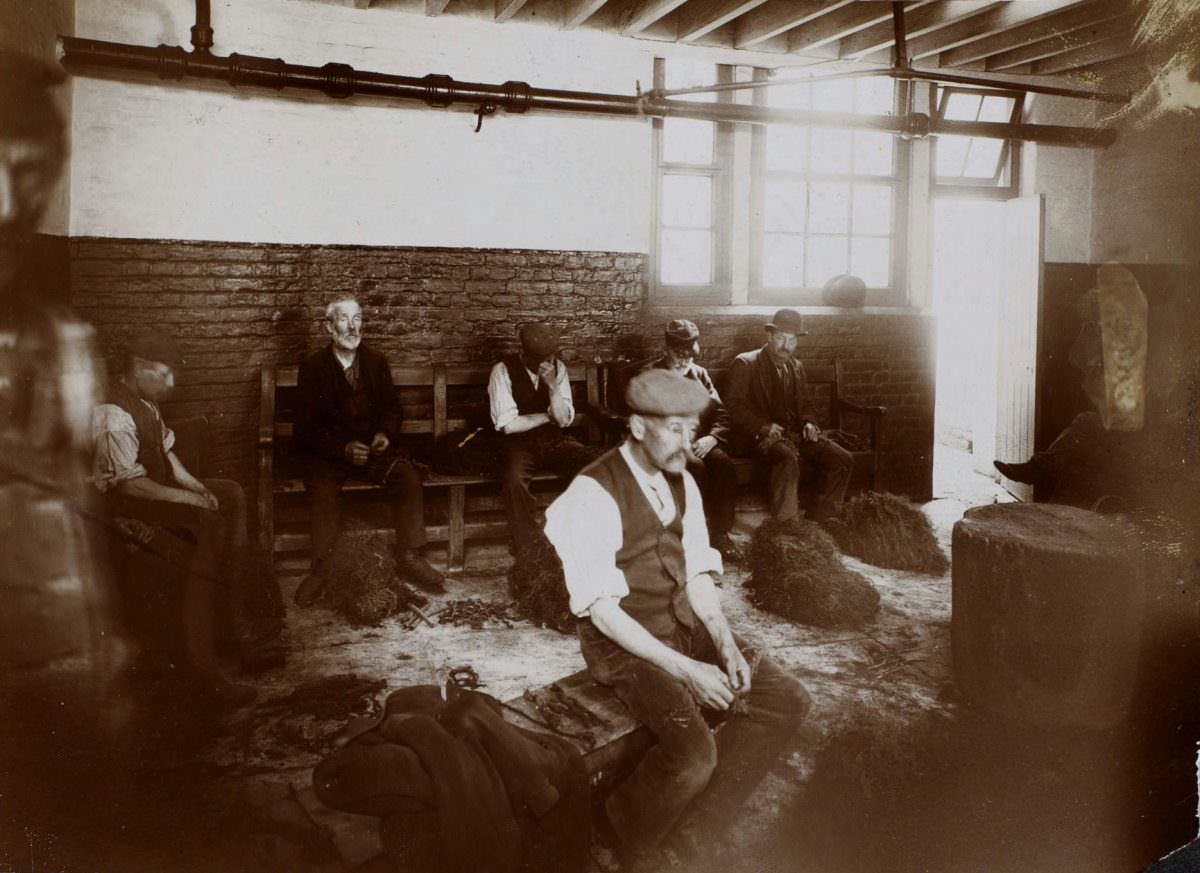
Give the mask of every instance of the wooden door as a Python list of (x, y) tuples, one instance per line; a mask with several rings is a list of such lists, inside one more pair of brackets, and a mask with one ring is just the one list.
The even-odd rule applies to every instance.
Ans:
[[(1041, 301), (1044, 245), (1044, 209), (1041, 194), (1011, 200), (1004, 203), (1002, 237), (1003, 241), (1001, 281), (998, 310), (997, 401), (995, 439), (995, 458), (1007, 461), (1027, 461), (1033, 454), (1037, 407), (1036, 391), (1038, 332)], [(1023, 501), (1033, 500), (1032, 487), (1003, 479), (1006, 489)]]

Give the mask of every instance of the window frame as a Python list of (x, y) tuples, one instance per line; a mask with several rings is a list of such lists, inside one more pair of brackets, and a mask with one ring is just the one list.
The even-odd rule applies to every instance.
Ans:
[[(939, 135), (932, 134), (930, 146), (930, 182), (933, 196), (971, 197), (987, 199), (1009, 200), (1019, 196), (1022, 140), (1010, 138), (1002, 140), (1002, 147), (995, 174), (990, 179), (971, 177), (939, 177), (937, 170)], [(933, 118), (942, 121), (950, 97), (956, 93), (976, 94), (982, 97), (993, 96), (1014, 100), (1008, 123), (1019, 123), (1023, 115), (1025, 93), (1008, 90), (934, 84), (932, 96)], [(1009, 184), (1001, 184), (1006, 170)]]

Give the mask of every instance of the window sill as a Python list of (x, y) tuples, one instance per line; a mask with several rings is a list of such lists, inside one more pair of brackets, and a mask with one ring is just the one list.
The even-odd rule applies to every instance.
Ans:
[[(749, 317), (762, 316), (768, 319), (782, 307), (775, 305), (745, 304), (719, 304), (681, 301), (677, 302), (651, 301), (646, 308), (646, 315), (653, 317), (657, 316), (670, 317), (669, 313), (684, 313), (694, 315), (729, 316)], [(933, 314), (927, 308), (913, 306), (886, 306), (840, 307), (825, 305), (801, 305), (790, 307), (805, 316), (828, 316), (858, 314), (888, 316), (920, 316)]]

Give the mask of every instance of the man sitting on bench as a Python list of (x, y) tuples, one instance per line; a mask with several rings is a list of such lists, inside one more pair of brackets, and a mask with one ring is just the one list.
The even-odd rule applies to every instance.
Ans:
[[(396, 572), (435, 594), (444, 591), (444, 578), (418, 551), (426, 542), (422, 486), (417, 470), (395, 443), (400, 431), (401, 411), (387, 359), (362, 342), (362, 307), (353, 297), (340, 297), (327, 304), (324, 325), (332, 340), (329, 345), (308, 357), (299, 368), (295, 417), (295, 442), (302, 450), (306, 467), (306, 486), (311, 495), (311, 571), (294, 593), (297, 604), (307, 605), (315, 601), (326, 584), (325, 566), (339, 534), (341, 487), (347, 478), (363, 479), (384, 486), (390, 498), (396, 541)], [(415, 591), (408, 596), (425, 601)]]
[(735, 448), (740, 455), (764, 457), (770, 465), (767, 503), (772, 517), (783, 521), (799, 517), (798, 485), (801, 481), (816, 480), (813, 498), (806, 516), (815, 521), (828, 520), (840, 509), (853, 466), (853, 455), (823, 435), (807, 411), (809, 401), (805, 371), (801, 363), (793, 357), (798, 337), (806, 335), (799, 312), (785, 308), (777, 311), (772, 322), (766, 325), (767, 340), (762, 348), (736, 356), (727, 378), (725, 397), (735, 435)]
[[(707, 853), (780, 752), (811, 704), (803, 685), (768, 658), (755, 655), (728, 627), (712, 577), (722, 571), (721, 557), (709, 545), (700, 493), (686, 469), (692, 434), (710, 395), (696, 382), (664, 369), (650, 369), (631, 379), (625, 398), (631, 413), (628, 440), (584, 469), (547, 511), (546, 534), (562, 560), (571, 611), (580, 619), (577, 630), (588, 670), (597, 682), (611, 686), (633, 715), (657, 737), (657, 743), (606, 800), (606, 828), (619, 856), (633, 868), (654, 864), (664, 838), (674, 830), (670, 847), (694, 862)], [(715, 739), (701, 709), (729, 713)]]

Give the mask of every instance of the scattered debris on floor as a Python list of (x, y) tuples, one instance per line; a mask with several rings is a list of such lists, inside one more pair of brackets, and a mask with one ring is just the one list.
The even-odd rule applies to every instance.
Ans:
[(474, 629), (481, 629), (489, 622), (494, 622), (509, 628), (513, 627), (513, 622), (518, 619), (513, 613), (511, 604), (494, 601), (488, 601), (477, 598), (466, 598), (447, 601), (437, 612), (438, 624), (470, 627)]
[(519, 552), (507, 575), (509, 590), (521, 615), (534, 624), (551, 628), (565, 634), (574, 634), (576, 619), (570, 612), (562, 562), (554, 548), (545, 536), (540, 535)]
[(906, 499), (890, 493), (866, 492), (846, 502), (840, 515), (826, 523), (827, 529), (843, 552), (867, 563), (884, 568), (940, 575), (949, 570), (949, 561), (939, 546), (928, 518)]
[(879, 611), (880, 594), (862, 574), (843, 566), (833, 539), (815, 523), (804, 520), (777, 521), (772, 519), (764, 522), (755, 533), (751, 545), (748, 563), (751, 573), (745, 584), (756, 606), (802, 623), (823, 628), (856, 628), (873, 619)]
[(266, 701), (259, 707), (254, 720), (242, 723), (237, 730), (243, 748), (259, 750), (274, 758), (286, 757), (291, 749), (299, 749), (309, 753), (322, 754), (329, 750), (334, 735), (347, 721), (356, 716), (375, 716), (382, 706), (376, 696), (388, 686), (386, 680), (349, 673), (328, 676), (299, 685), (286, 695)]

